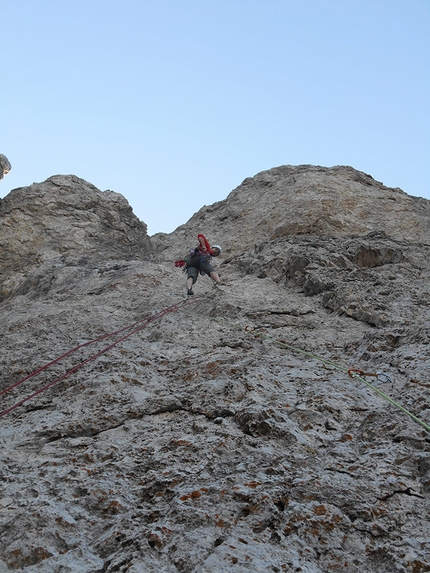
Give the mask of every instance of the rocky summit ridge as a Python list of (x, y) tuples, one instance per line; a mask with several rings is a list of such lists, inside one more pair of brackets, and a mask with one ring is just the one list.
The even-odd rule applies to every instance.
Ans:
[[(0, 202), (0, 389), (2, 402), (0, 420), (0, 572), (23, 571), (27, 573), (196, 572), (415, 573), (430, 571), (430, 349), (430, 202), (387, 187), (352, 167), (301, 166), (280, 166), (247, 179), (223, 201), (204, 207), (172, 233), (148, 236), (146, 225), (137, 219), (125, 198), (111, 191), (102, 192), (76, 176), (55, 175), (44, 182), (14, 190)], [(194, 244), (200, 231), (224, 249), (216, 265), (224, 285), (215, 291), (206, 276), (198, 279), (194, 298), (185, 299), (185, 276), (174, 264)], [(350, 378), (348, 368), (366, 373)]]

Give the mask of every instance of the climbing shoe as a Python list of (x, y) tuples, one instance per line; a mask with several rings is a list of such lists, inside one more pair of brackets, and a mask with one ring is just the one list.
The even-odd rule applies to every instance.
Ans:
[(189, 296), (194, 295), (194, 293), (192, 289), (188, 289), (187, 291), (187, 295)]

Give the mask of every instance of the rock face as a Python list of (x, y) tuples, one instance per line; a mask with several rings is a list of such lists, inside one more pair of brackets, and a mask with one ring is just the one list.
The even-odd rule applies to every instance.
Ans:
[(0, 154), (0, 180), (3, 179), (4, 175), (7, 175), (10, 171), (12, 167), (9, 161), (5, 155), (4, 154)]
[(299, 166), (283, 166), (259, 173), (254, 178), (248, 178), (224, 200), (203, 208), (173, 234), (181, 240), (193, 238), (198, 230), (203, 228), (229, 251), (235, 254), (243, 249), (285, 237), (296, 236), (315, 236), (328, 235), (342, 238), (376, 231), (407, 241), (429, 243), (430, 231), (430, 203), (425, 199), (409, 196), (400, 189), (388, 188), (371, 177), (350, 167), (335, 167), (331, 168), (303, 165)]
[[(203, 209), (172, 234), (147, 237), (145, 228), (133, 215), (125, 199), (111, 192), (102, 193), (78, 178), (57, 176), (41, 184), (14, 191), (0, 203), (2, 289), (0, 343), (0, 389), (4, 412), (22, 401), (21, 405), (1, 416), (0, 571), (25, 571), (29, 573), (160, 572), (164, 573), (273, 572), (421, 573), (430, 570), (430, 432), (429, 201), (412, 198), (348, 167), (284, 166), (247, 180), (225, 200)], [(225, 247), (224, 256), (215, 262), (225, 286), (215, 292), (207, 277), (200, 277), (195, 287), (196, 296), (184, 302), (185, 277), (172, 263), (196, 242), (197, 231)], [(346, 371), (352, 368), (368, 373), (351, 378)], [(367, 376), (380, 371), (390, 378)], [(25, 377), (52, 362), (32, 378)]]
[[(43, 183), (13, 190), (6, 198), (0, 201), (0, 263), (3, 279), (0, 289), (0, 300), (12, 294), (25, 294), (42, 282), (49, 289), (45, 283), (64, 279), (67, 284), (71, 275), (76, 275), (76, 268), (110, 260), (142, 258), (149, 248), (149, 240), (146, 225), (138, 220), (124, 197), (111, 191), (100, 192), (96, 187), (74, 176), (57, 176), (50, 178)], [(70, 271), (60, 273), (66, 266)]]

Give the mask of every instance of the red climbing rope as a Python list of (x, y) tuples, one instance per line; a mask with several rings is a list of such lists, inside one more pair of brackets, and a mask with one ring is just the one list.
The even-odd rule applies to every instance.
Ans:
[(6, 393), (29, 379), (33, 377), (54, 364), (58, 362), (62, 359), (82, 348), (125, 331), (145, 321), (149, 320), (150, 317), (147, 317), (133, 324), (116, 331), (99, 337), (95, 339), (82, 344), (70, 350), (48, 363), (42, 366), (35, 371), (31, 373), (23, 378), (19, 380), (10, 386), (0, 391), (0, 396)]
[(155, 315), (145, 318), (119, 330), (102, 336), (93, 340), (80, 345), (70, 350), (64, 354), (33, 372), (0, 392), (0, 395), (5, 393), (51, 366), (59, 361), (63, 358), (80, 349), (91, 344), (115, 335), (130, 329), (140, 324), (140, 326), (82, 362), (72, 368), (46, 385), (39, 389), (29, 396), (0, 413), (0, 417), (4, 416), (65, 378), (79, 369), (89, 362), (97, 358), (121, 342), (140, 331), (150, 324), (160, 319), (168, 313), (176, 312), (180, 308), (184, 306), (188, 306), (198, 301), (202, 297), (194, 297), (196, 298), (183, 300), (162, 310)]
[(204, 235), (202, 234), (198, 234), (199, 243), (201, 238), (202, 239), (205, 245), (206, 252), (211, 255), (213, 254), (212, 251), (212, 249), (208, 241)]

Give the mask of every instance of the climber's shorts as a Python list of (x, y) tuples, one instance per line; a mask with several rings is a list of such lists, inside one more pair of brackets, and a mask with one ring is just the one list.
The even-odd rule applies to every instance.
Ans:
[(210, 262), (204, 260), (200, 261), (198, 266), (187, 266), (187, 278), (193, 277), (193, 285), (197, 280), (199, 272), (201, 272), (201, 274), (205, 274), (210, 275), (210, 273), (215, 271), (215, 269)]

